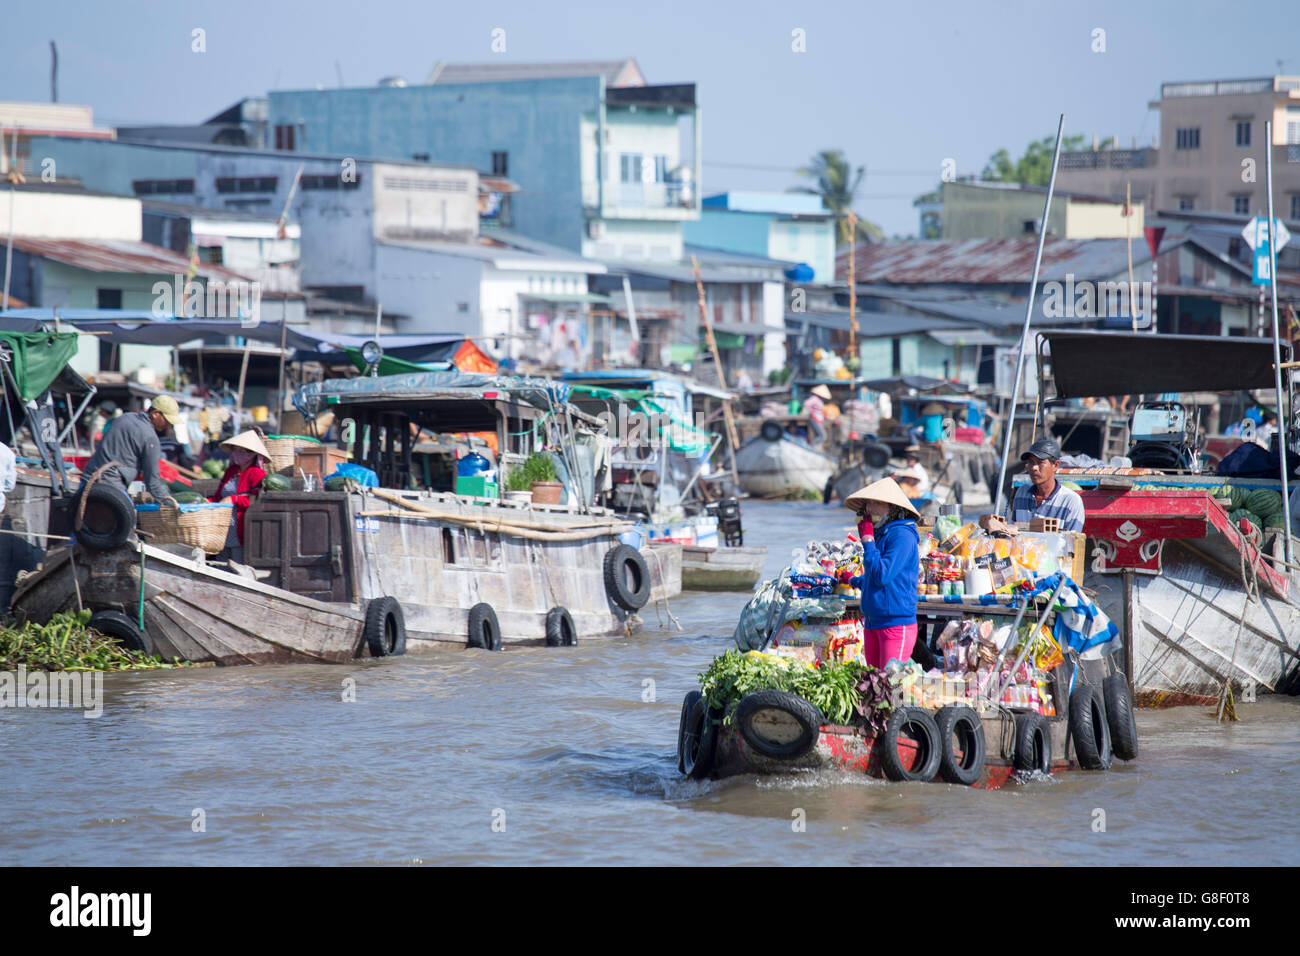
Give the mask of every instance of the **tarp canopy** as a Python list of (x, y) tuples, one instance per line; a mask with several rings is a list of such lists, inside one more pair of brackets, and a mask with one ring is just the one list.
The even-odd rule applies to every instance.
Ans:
[(566, 402), (570, 386), (548, 380), (450, 371), (422, 371), (393, 375), (328, 380), (309, 383), (296, 390), (293, 399), (294, 406), (307, 417), (314, 417), (328, 405), (342, 398), (356, 402), (372, 398), (377, 402), (418, 401), (437, 396), (445, 397), (458, 391), (499, 391), (509, 400), (547, 410)]
[[(34, 400), (60, 377), (72, 356), (76, 354), (78, 346), (76, 333), (22, 332), (0, 332), (0, 343), (10, 355), (11, 370), (23, 401)], [(67, 384), (76, 384), (70, 380)]]
[(875, 391), (884, 392), (894, 392), (901, 388), (913, 389), (919, 391), (929, 391), (944, 387), (951, 387), (951, 383), (944, 380), (917, 375), (870, 380), (866, 382), (867, 387)]
[[(1273, 340), (1230, 337), (1075, 331), (1039, 333), (1039, 339), (1050, 347), (1050, 364), (1057, 397), (1062, 399), (1166, 392), (1221, 391), (1274, 388)], [(1282, 362), (1290, 360), (1290, 346), (1282, 343)], [(1283, 372), (1284, 388), (1288, 372)]]
[(650, 420), (659, 425), (659, 434), (654, 437), (664, 440), (673, 449), (695, 458), (711, 449), (712, 436), (710, 432), (699, 428), (676, 411), (664, 397), (646, 390), (610, 388), (589, 384), (573, 384), (572, 397), (575, 402), (588, 398), (607, 403), (607, 407), (612, 414), (616, 405), (626, 405), (630, 413), (638, 413), (650, 416)]

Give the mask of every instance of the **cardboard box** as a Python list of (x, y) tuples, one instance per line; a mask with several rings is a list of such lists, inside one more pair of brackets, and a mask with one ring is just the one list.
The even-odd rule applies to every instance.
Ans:
[(348, 454), (346, 450), (323, 445), (300, 448), (295, 452), (295, 465), (293, 477), (301, 477), (298, 472), (307, 475), (315, 475), (319, 482), (330, 476), (337, 465), (348, 461)]

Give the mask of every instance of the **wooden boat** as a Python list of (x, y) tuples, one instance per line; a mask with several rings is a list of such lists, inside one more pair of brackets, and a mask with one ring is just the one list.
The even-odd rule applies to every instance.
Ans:
[(751, 591), (760, 578), (768, 550), (767, 546), (727, 547), (702, 547), (682, 546), (682, 588), (687, 590)]
[[(40, 621), (76, 605), (116, 614), (128, 640), (183, 659), (227, 664), (308, 659), (327, 660), (444, 647), (559, 644), (628, 634), (640, 624), (638, 612), (652, 599), (664, 600), (680, 593), (681, 550), (643, 552), (619, 541), (633, 525), (604, 509), (581, 504), (575, 482), (572, 506), (533, 505), (429, 490), (403, 491), (383, 487), (328, 491), (265, 491), (245, 514), (245, 563), (228, 571), (209, 566), (197, 549), (141, 543), (129, 504), (100, 539), (79, 541), (20, 582), (12, 604), (16, 616)], [(355, 423), (357, 458), (389, 485), (408, 488), (416, 473), (413, 457), (415, 427), (496, 434), (499, 449), (520, 459), (530, 450), (521, 441), (561, 400), (541, 384), (452, 372), (341, 380), (309, 386)]]
[(761, 497), (806, 497), (814, 494), (820, 496), (828, 480), (835, 470), (835, 459), (799, 440), (780, 432), (780, 427), (772, 423), (776, 433), (766, 427), (760, 435), (747, 441), (736, 451), (735, 458), (741, 486), (749, 494)]
[[(1281, 491), (1281, 478), (1228, 478), (1157, 469), (1137, 476), (1096, 469), (1057, 477), (1081, 486), (1091, 561), (1084, 583), (1097, 592), (1096, 602), (1120, 627), (1129, 657), (1127, 668), (1138, 704), (1213, 703), (1229, 685), (1239, 699), (1263, 692), (1295, 692), (1300, 689), (1300, 575), (1282, 562), (1280, 541), (1270, 550), (1244, 519), (1235, 523), (1211, 492), (1225, 483)], [(1274, 388), (1273, 345), (1269, 340), (1086, 332), (1040, 333), (1038, 345), (1040, 369), (1050, 363), (1052, 374), (1043, 378), (1060, 398)], [(1289, 399), (1295, 399), (1289, 369), (1282, 376)], [(1282, 443), (1296, 447), (1296, 433)]]

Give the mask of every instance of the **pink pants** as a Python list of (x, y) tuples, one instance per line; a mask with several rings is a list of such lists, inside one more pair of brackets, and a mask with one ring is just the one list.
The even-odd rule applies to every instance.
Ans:
[(875, 629), (865, 629), (864, 634), (864, 655), (866, 663), (877, 668), (882, 668), (891, 659), (897, 659), (901, 662), (909, 661), (917, 636), (918, 628), (915, 622), (909, 625)]

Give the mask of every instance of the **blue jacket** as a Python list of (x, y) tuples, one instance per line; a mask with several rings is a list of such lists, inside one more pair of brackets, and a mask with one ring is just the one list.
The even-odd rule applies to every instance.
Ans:
[(850, 583), (862, 590), (861, 607), (865, 628), (869, 630), (916, 624), (917, 584), (919, 572), (919, 536), (915, 522), (910, 519), (897, 518), (884, 526), (877, 534), (874, 541), (863, 541), (863, 575), (853, 578)]

